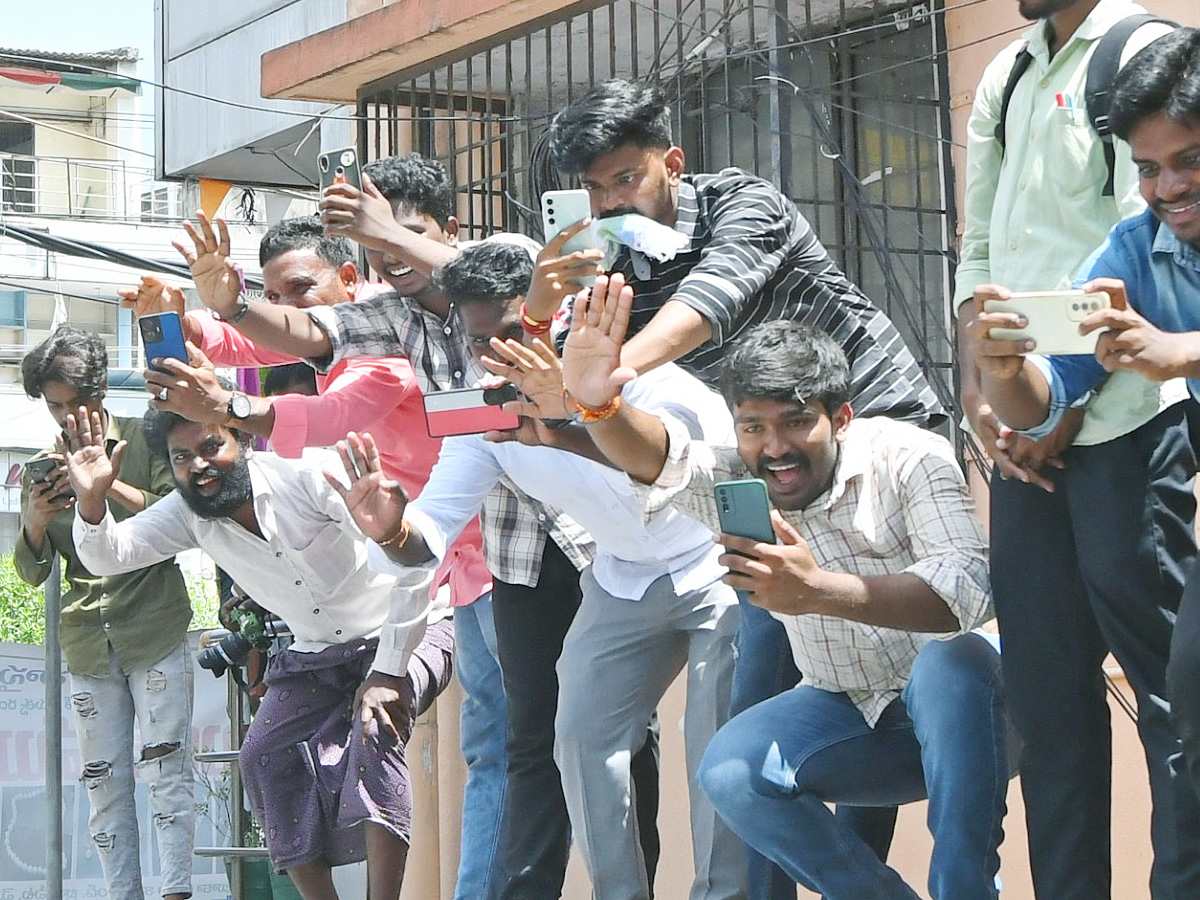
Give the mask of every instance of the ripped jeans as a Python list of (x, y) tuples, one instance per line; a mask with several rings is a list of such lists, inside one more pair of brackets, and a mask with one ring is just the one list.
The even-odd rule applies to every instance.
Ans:
[(110, 900), (144, 900), (141, 873), (140, 842), (134, 795), (134, 722), (136, 716), (141, 736), (136, 767), (149, 789), (149, 799), (161, 862), (160, 894), (191, 894), (192, 855), (194, 840), (194, 813), (191, 723), (193, 700), (193, 670), (186, 639), (164, 658), (148, 668), (125, 675), (110, 648), (110, 676), (103, 679), (71, 674), (71, 698), (83, 767), (81, 778), (87, 789), (90, 806), (89, 829), (101, 861)]

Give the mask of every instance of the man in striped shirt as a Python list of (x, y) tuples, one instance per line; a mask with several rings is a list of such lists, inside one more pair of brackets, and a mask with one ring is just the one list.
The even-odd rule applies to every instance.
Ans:
[[(816, 326), (831, 335), (849, 359), (853, 405), (857, 416), (883, 415), (929, 427), (945, 420), (945, 411), (893, 323), (837, 267), (793, 202), (770, 183), (733, 167), (714, 174), (684, 174), (685, 152), (672, 141), (669, 106), (656, 87), (614, 79), (601, 84), (556, 116), (550, 127), (550, 151), (556, 165), (589, 192), (594, 217), (639, 213), (688, 236), (688, 244), (670, 260), (658, 261), (624, 246), (610, 269), (621, 273), (636, 293), (622, 363), (640, 372), (673, 360), (713, 387), (727, 346), (761, 322), (785, 318)], [(797, 682), (782, 628), (762, 611), (743, 602), (732, 713), (736, 713)], [(549, 243), (541, 255), (526, 305), (529, 318), (549, 320), (574, 285), (569, 279), (597, 271), (598, 251), (561, 255), (562, 244), (580, 229), (574, 228)], [(861, 808), (847, 813), (881, 856), (887, 855), (895, 811), (879, 814)], [(751, 897), (790, 897), (792, 882), (751, 857)]]

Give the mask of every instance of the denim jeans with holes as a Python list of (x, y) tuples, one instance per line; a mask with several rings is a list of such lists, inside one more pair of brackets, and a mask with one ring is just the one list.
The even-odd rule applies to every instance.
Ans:
[[(138, 826), (134, 798), (134, 768), (149, 787), (149, 801), (161, 862), (161, 894), (191, 894), (194, 811), (191, 727), (193, 700), (193, 667), (186, 639), (164, 658), (145, 669), (124, 674), (110, 648), (108, 678), (71, 675), (71, 698), (83, 767), (81, 779), (87, 789), (90, 806), (89, 829), (101, 862), (110, 900), (143, 900)], [(140, 728), (141, 742), (134, 753), (134, 718)]]

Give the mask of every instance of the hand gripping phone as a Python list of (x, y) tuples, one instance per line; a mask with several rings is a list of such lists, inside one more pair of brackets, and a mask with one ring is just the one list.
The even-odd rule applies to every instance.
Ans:
[(989, 312), (1019, 313), (1026, 318), (1028, 325), (1023, 329), (991, 328), (990, 335), (993, 340), (1012, 341), (1031, 339), (1035, 342), (1034, 353), (1046, 355), (1089, 355), (1094, 353), (1102, 329), (1081, 336), (1078, 331), (1079, 324), (1090, 314), (1115, 306), (1106, 292), (1085, 293), (1079, 290), (1064, 291), (1013, 293), (1008, 301), (991, 300), (984, 302), (984, 311)]
[(514, 385), (503, 385), (496, 388), (474, 388), (447, 390), (425, 394), (423, 398), (428, 432), (431, 437), (439, 438), (457, 435), (476, 434), (494, 430), (510, 430), (518, 427), (519, 419), (516, 415), (504, 412), (500, 406), (505, 402), (517, 399), (517, 393)]
[(713, 486), (718, 518), (722, 532), (764, 543), (777, 543), (770, 516), (770, 504), (765, 482), (761, 479), (745, 479), (717, 483)]
[[(586, 189), (547, 191), (542, 194), (541, 201), (543, 224), (543, 233), (547, 243), (565, 229), (591, 216), (590, 198)], [(563, 249), (565, 255), (581, 250), (597, 248), (588, 229), (586, 229), (566, 242)], [(594, 275), (578, 279), (571, 280), (589, 289), (595, 282)]]
[(33, 483), (42, 483), (47, 481), (49, 477), (60, 465), (60, 461), (52, 457), (44, 457), (32, 460), (25, 464), (25, 468), (29, 474)]
[(145, 359), (148, 364), (152, 359), (171, 357), (188, 364), (189, 360), (182, 327), (181, 317), (175, 311), (142, 316), (137, 320), (144, 348)]
[(336, 183), (350, 183), (361, 190), (362, 186), (361, 171), (358, 160), (356, 148), (348, 147), (324, 153), (318, 155), (318, 166), (320, 174), (320, 185), (322, 190)]

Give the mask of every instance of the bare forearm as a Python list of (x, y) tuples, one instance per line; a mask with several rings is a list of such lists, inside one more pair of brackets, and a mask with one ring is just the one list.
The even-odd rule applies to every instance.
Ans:
[(120, 480), (115, 480), (107, 492), (107, 497), (118, 504), (131, 513), (141, 512), (147, 506), (145, 494), (140, 488), (135, 487)]
[(301, 359), (321, 359), (329, 356), (333, 349), (327, 335), (309, 316), (299, 309), (273, 305), (263, 302), (253, 302), (244, 318), (237, 323), (238, 330), (244, 335), (263, 347)]
[(389, 559), (404, 566), (415, 567), (423, 565), (433, 559), (434, 555), (420, 533), (414, 526), (410, 526), (411, 530), (408, 538), (404, 540), (402, 546), (386, 545), (381, 545)]
[(677, 359), (711, 339), (713, 327), (698, 312), (680, 301), (668, 301), (644, 328), (626, 342), (621, 350), (621, 365), (632, 367), (640, 374)]
[(806, 612), (828, 615), (876, 626), (916, 632), (944, 633), (958, 630), (961, 623), (943, 600), (926, 583), (912, 574), (877, 576), (861, 576), (842, 573), (822, 572), (811, 598), (804, 604)]
[(1017, 376), (1011, 379), (998, 379), (981, 372), (981, 385), (983, 397), (989, 402), (1000, 421), (1017, 431), (1032, 428), (1044, 422), (1049, 412), (1050, 392), (1049, 386), (1040, 371), (1027, 360)]
[(600, 452), (614, 465), (642, 483), (651, 484), (658, 479), (666, 462), (669, 442), (666, 427), (659, 418), (627, 405), (622, 405), (615, 415), (606, 421), (591, 423), (587, 426), (589, 434)]

